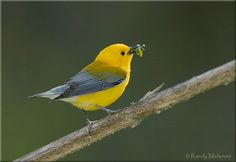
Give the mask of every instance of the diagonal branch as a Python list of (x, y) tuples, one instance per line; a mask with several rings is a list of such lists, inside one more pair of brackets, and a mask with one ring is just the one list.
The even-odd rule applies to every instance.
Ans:
[(87, 130), (87, 126), (61, 138), (43, 147), (20, 158), (14, 161), (54, 161), (63, 157), (73, 152), (80, 150), (89, 145), (104, 138), (105, 137), (125, 128), (133, 128), (139, 124), (144, 118), (149, 116), (155, 113), (159, 113), (163, 110), (165, 110), (182, 101), (187, 100), (194, 96), (211, 89), (221, 85), (227, 85), (235, 80), (235, 59), (223, 65), (199, 75), (177, 85), (162, 91), (158, 92), (161, 86), (157, 87), (154, 91), (147, 93), (143, 98), (120, 111), (112, 115), (102, 118), (92, 125), (91, 130), (91, 136), (88, 135)]

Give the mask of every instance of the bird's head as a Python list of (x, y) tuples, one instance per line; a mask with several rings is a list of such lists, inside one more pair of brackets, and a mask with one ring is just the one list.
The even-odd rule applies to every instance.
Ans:
[(138, 44), (134, 46), (130, 47), (126, 45), (122, 44), (113, 44), (103, 49), (96, 58), (95, 61), (98, 61), (103, 62), (110, 65), (119, 67), (123, 67), (125, 68), (130, 67), (131, 59), (132, 61), (133, 54), (136, 54), (142, 57), (145, 45), (142, 45), (142, 46)]

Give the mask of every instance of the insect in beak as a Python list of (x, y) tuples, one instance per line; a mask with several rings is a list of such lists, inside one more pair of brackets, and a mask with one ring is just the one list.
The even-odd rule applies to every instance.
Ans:
[(128, 54), (134, 54), (134, 53), (141, 57), (143, 56), (143, 51), (145, 51), (145, 44), (141, 45), (138, 44), (134, 46), (131, 46), (129, 52), (128, 50)]

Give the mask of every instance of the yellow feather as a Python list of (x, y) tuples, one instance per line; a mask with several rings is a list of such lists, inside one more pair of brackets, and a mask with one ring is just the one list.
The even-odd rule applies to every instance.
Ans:
[(122, 56), (120, 52), (125, 51), (127, 54), (130, 48), (128, 46), (121, 44), (116, 44), (108, 47), (101, 51), (95, 60), (95, 61), (90, 64), (81, 71), (85, 70), (92, 73), (101, 72), (108, 72), (113, 74), (114, 75), (120, 75), (125, 74), (125, 80), (120, 84), (111, 88), (107, 89), (97, 92), (78, 96), (74, 97), (74, 99), (70, 101), (73, 105), (81, 109), (83, 109), (87, 111), (91, 111), (99, 109), (98, 106), (105, 107), (106, 107), (110, 105), (118, 99), (123, 93), (125, 89), (129, 82), (130, 76), (130, 64), (132, 59), (132, 55), (130, 55)]
[(73, 105), (81, 109), (83, 109), (87, 111), (91, 111), (99, 109), (98, 106), (98, 105), (102, 107), (106, 107), (110, 105), (118, 99), (123, 93), (129, 81), (129, 79), (130, 73), (128, 73), (126, 78), (124, 82), (114, 87), (104, 90), (97, 92), (79, 96), (76, 97), (74, 102), (72, 102)]
[(123, 93), (130, 80), (130, 66), (133, 55), (135, 53), (142, 56), (143, 46), (138, 45), (131, 47), (129, 47), (123, 44), (114, 44), (107, 47), (101, 51), (93, 62), (87, 66), (79, 73), (73, 77), (63, 85), (54, 88), (46, 92), (40, 93), (32, 96), (35, 97), (44, 97), (49, 98), (55, 100), (60, 100), (71, 103), (78, 108), (88, 111), (91, 111), (99, 109), (99, 107), (107, 107), (118, 99)]

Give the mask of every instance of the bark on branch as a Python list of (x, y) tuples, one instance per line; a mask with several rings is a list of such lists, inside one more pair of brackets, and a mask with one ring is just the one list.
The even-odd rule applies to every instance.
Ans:
[(87, 130), (87, 126), (61, 138), (43, 147), (20, 158), (14, 161), (54, 161), (76, 151), (80, 150), (89, 145), (104, 138), (105, 137), (125, 128), (133, 128), (139, 124), (144, 118), (151, 115), (155, 113), (159, 113), (163, 110), (165, 110), (182, 101), (187, 100), (196, 95), (221, 85), (226, 85), (235, 80), (235, 59), (223, 65), (199, 75), (177, 85), (162, 91), (158, 92), (160, 86), (151, 92), (148, 92), (143, 98), (118, 112), (112, 115), (102, 118), (92, 125), (91, 130), (91, 136), (88, 135)]

